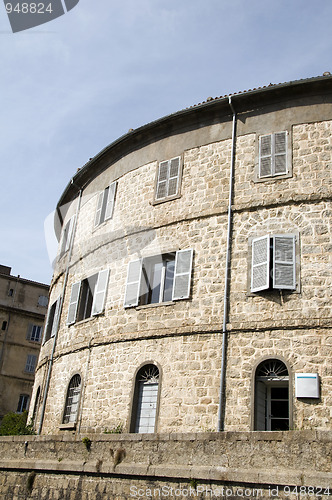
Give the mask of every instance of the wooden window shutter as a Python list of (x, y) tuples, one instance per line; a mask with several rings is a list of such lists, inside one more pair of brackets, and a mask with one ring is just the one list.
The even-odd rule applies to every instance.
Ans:
[(108, 283), (109, 269), (98, 272), (98, 277), (94, 295), (93, 300), (92, 311), (92, 315), (96, 315), (101, 313), (104, 309), (105, 304), (106, 292)]
[(30, 323), (29, 322), (28, 326), (26, 338), (28, 340), (30, 340), (32, 336), (32, 333), (34, 325)]
[(280, 132), (273, 134), (274, 157), (273, 158), (273, 174), (276, 175), (287, 174), (287, 132)]
[(124, 307), (132, 307), (137, 306), (139, 301), (140, 287), (142, 271), (142, 259), (129, 262), (125, 294)]
[(268, 235), (253, 239), (252, 244), (252, 253), (251, 276), (251, 291), (256, 292), (267, 289), (269, 288), (270, 254), (270, 237)]
[(272, 135), (270, 134), (268, 135), (260, 136), (259, 141), (259, 177), (266, 177), (272, 175)]
[(103, 203), (104, 193), (104, 191), (102, 191), (98, 196), (97, 207), (95, 217), (95, 224), (94, 222), (95, 227), (99, 225), (101, 221), (101, 215)]
[(71, 292), (71, 294), (68, 312), (67, 323), (69, 325), (74, 323), (76, 319), (77, 310), (78, 306), (80, 291), (81, 286), (81, 282), (77, 282), (72, 285)]
[(273, 235), (273, 288), (282, 289), (290, 289), (292, 290), (296, 288), (295, 249), (295, 235)]
[(52, 328), (50, 336), (53, 337), (55, 336), (58, 328), (59, 317), (60, 311), (61, 297), (59, 297), (56, 302), (55, 312), (54, 315)]
[(158, 175), (156, 190), (156, 199), (158, 200), (167, 197), (168, 187), (169, 162), (168, 161), (164, 161), (159, 164)]
[(113, 215), (115, 197), (117, 185), (117, 181), (115, 181), (109, 186), (107, 194), (106, 208), (105, 211), (105, 220), (111, 219)]
[(167, 196), (171, 196), (176, 195), (178, 191), (178, 187), (180, 170), (180, 157), (179, 157), (171, 159), (170, 161), (169, 172), (168, 191)]
[(176, 252), (175, 266), (172, 297), (172, 300), (178, 300), (185, 299), (189, 298), (190, 292), (191, 277), (192, 267), (193, 253), (193, 249), (188, 249), (182, 250)]

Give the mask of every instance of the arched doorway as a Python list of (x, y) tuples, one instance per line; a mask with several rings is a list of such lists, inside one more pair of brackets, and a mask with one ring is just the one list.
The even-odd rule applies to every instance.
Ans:
[(159, 372), (158, 367), (152, 364), (148, 364), (143, 366), (138, 372), (136, 377), (131, 425), (131, 432), (140, 433), (151, 433), (155, 432), (158, 400), (159, 378)]
[(289, 389), (289, 374), (286, 366), (280, 359), (267, 359), (259, 364), (255, 373), (255, 401), (254, 430), (266, 431), (289, 430), (290, 426), (290, 412)]

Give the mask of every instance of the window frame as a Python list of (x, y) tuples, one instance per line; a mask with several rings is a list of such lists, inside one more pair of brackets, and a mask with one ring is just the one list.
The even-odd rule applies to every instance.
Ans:
[[(96, 198), (97, 200), (94, 219), (94, 230), (100, 226), (104, 223), (113, 218), (115, 203), (117, 188), (117, 181), (113, 181), (104, 189), (98, 193)], [(106, 216), (108, 210), (111, 212)], [(111, 209), (108, 208), (111, 206)]]
[[(181, 191), (183, 171), (184, 159), (184, 155), (183, 154), (176, 156), (166, 160), (158, 161), (156, 171), (154, 187), (154, 198), (151, 204), (156, 205), (169, 201), (177, 199), (181, 197)], [(161, 198), (157, 198), (157, 195), (159, 183), (160, 169), (162, 164), (167, 162), (169, 166), (167, 171), (169, 172), (172, 160), (179, 159), (179, 167), (177, 179), (177, 190), (175, 194), (167, 196)], [(169, 182), (169, 175), (167, 178), (167, 182)], [(168, 186), (169, 188), (169, 183)]]
[[(127, 275), (124, 298), (124, 308), (139, 307), (148, 307), (174, 303), (179, 300), (186, 300), (190, 298), (192, 282), (194, 250), (191, 248), (174, 251), (164, 252), (159, 255), (148, 256), (140, 259), (133, 260), (128, 263)], [(152, 293), (151, 282), (147, 279), (150, 273), (145, 270), (160, 261), (163, 265), (161, 272), (159, 300), (154, 302), (146, 301), (145, 297)], [(167, 261), (174, 261), (174, 269), (171, 296), (171, 300), (160, 300), (164, 297), (165, 291)], [(180, 255), (189, 252), (190, 259), (188, 270), (184, 273), (177, 272), (177, 265)], [(185, 294), (181, 296), (175, 295), (176, 280), (181, 278), (182, 275), (187, 277), (186, 286), (187, 284), (187, 290)], [(133, 266), (137, 266), (136, 275), (131, 280)], [(128, 289), (133, 286), (136, 287), (132, 296), (128, 293)], [(174, 255), (173, 259), (169, 258)]]
[[(30, 323), (29, 323), (27, 331), (26, 339), (31, 342), (38, 343), (40, 343), (42, 339), (42, 325), (38, 325)], [(39, 334), (37, 339), (33, 337), (36, 337), (35, 331), (38, 330)]]
[[(293, 176), (292, 157), (292, 128), (288, 126), (281, 130), (275, 131), (267, 131), (260, 134), (256, 134), (255, 157), (256, 155), (255, 167), (254, 182), (258, 183), (261, 182), (275, 181), (279, 179), (285, 179), (289, 178)], [(286, 157), (286, 173), (271, 173), (271, 175), (260, 175), (261, 155), (261, 138), (271, 136), (272, 140), (272, 143), (275, 143), (275, 134), (286, 133), (286, 152), (285, 150)], [(273, 151), (271, 152), (272, 158), (272, 164), (274, 162)]]
[(61, 295), (51, 304), (53, 305), (49, 306), (46, 318), (43, 337), (42, 344), (43, 345), (50, 339), (55, 336), (56, 332), (60, 319), (60, 318)]
[[(75, 429), (77, 424), (80, 410), (81, 400), (82, 395), (83, 379), (81, 373), (76, 371), (70, 378), (67, 387), (65, 394), (62, 416), (61, 420), (60, 429)], [(78, 399), (76, 407), (76, 411), (67, 415), (67, 411), (69, 399), (69, 392), (71, 388), (72, 381), (79, 376), (80, 381), (79, 386), (73, 387), (76, 389), (79, 387), (79, 392)], [(70, 417), (74, 414), (74, 418), (71, 422)], [(64, 421), (68, 419), (68, 421)]]
[[(25, 411), (27, 411), (29, 410), (30, 400), (30, 396), (27, 394), (20, 394), (18, 403), (16, 413), (21, 414)], [(25, 408), (23, 402), (25, 401), (26, 402), (25, 406)], [(22, 409), (19, 409), (20, 408)]]
[[(278, 232), (270, 233), (266, 233), (249, 237), (248, 242), (247, 274), (247, 296), (256, 296), (260, 294), (273, 293), (301, 293), (300, 261), (300, 234), (296, 231), (288, 233), (282, 233)], [(277, 260), (273, 254), (271, 247), (275, 238), (276, 237), (294, 237), (294, 257), (295, 261), (293, 265), (294, 269), (295, 289), (283, 287), (283, 288), (273, 286), (273, 270), (276, 260)], [(269, 287), (265, 287), (259, 290), (253, 291), (252, 288), (252, 249), (253, 241), (264, 238), (265, 237), (269, 238), (270, 251), (269, 270), (268, 268), (269, 280)]]

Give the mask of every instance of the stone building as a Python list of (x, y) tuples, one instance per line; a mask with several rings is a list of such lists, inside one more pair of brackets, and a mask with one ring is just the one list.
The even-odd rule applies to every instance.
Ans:
[(11, 267), (0, 265), (0, 272), (0, 396), (0, 419), (9, 412), (16, 412), (21, 413), (29, 408), (34, 378), (35, 369), (39, 354), (42, 337), (42, 330), (48, 303), (49, 286), (11, 275)]
[(136, 433), (313, 429), (330, 429), (332, 372), (331, 367), (331, 215), (332, 75), (325, 76), (259, 88), (207, 101), (128, 132), (91, 159), (70, 181), (58, 204), (55, 224), (59, 240), (59, 253), (50, 291), (50, 303), (32, 398), (39, 433), (124, 431)]

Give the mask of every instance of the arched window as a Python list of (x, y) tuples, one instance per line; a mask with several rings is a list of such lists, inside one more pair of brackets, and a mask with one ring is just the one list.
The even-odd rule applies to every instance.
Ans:
[(159, 382), (159, 372), (158, 367), (152, 364), (148, 364), (143, 366), (138, 372), (136, 377), (131, 425), (131, 432), (142, 433), (151, 433), (155, 432), (156, 426)]
[(64, 424), (76, 422), (79, 405), (80, 396), (81, 392), (81, 378), (79, 374), (75, 374), (71, 379), (68, 387), (66, 400), (63, 419)]
[(269, 431), (282, 430), (289, 430), (290, 413), (289, 404), (289, 377), (288, 370), (285, 364), (278, 359), (267, 359), (258, 365), (255, 375), (255, 421), (254, 426), (255, 430)]

